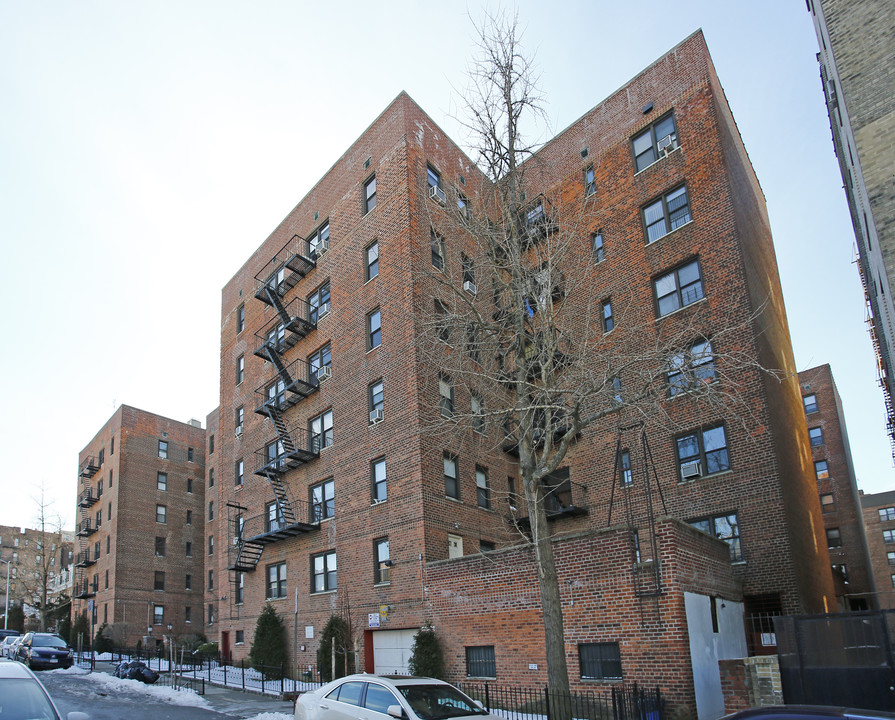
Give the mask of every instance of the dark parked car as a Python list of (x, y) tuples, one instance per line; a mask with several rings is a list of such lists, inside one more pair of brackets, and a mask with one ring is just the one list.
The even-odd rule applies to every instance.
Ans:
[(2, 640), (8, 636), (17, 636), (23, 634), (19, 631), (10, 629), (0, 629), (0, 640)]
[[(21, 664), (7, 660), (0, 660), (0, 716), (5, 720), (29, 720), (35, 718), (43, 720), (63, 720), (60, 714), (46, 690), (33, 673)], [(89, 716), (81, 712), (69, 712), (66, 720), (89, 720)]]
[(895, 720), (895, 714), (884, 711), (854, 709), (831, 706), (786, 705), (788, 706), (771, 706), (752, 708), (725, 716), (722, 720)]
[(15, 659), (28, 665), (31, 669), (46, 668), (70, 668), (73, 664), (73, 651), (60, 636), (49, 633), (30, 632), (25, 635), (15, 650)]

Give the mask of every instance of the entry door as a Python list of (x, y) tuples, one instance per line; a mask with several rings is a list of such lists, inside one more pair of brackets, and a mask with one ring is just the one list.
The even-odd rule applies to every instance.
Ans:
[(417, 631), (416, 629), (377, 631), (373, 632), (374, 664), (374, 673), (379, 674), (392, 674), (409, 675), (408, 663), (410, 658), (413, 642), (413, 638)]

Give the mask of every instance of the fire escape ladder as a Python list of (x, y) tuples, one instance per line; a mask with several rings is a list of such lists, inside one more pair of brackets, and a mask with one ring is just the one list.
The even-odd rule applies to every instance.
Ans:
[(277, 506), (277, 517), (282, 524), (289, 525), (294, 525), (296, 521), (292, 506), (287, 494), (285, 485), (279, 473), (265, 470), (265, 474), (273, 490)]
[(266, 414), (272, 422), (277, 432), (278, 441), (282, 446), (284, 453), (291, 455), (295, 453), (296, 449), (290, 433), (279, 409), (276, 405), (271, 403), (265, 405)]

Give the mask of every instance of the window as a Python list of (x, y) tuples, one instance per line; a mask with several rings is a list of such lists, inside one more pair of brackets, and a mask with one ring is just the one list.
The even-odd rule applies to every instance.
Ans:
[(822, 428), (818, 427), (809, 428), (809, 437), (811, 447), (816, 447), (824, 444), (823, 432)]
[(184, 584), (185, 590), (189, 590), (188, 591), (192, 590), (192, 581), (191, 574), (187, 574), (185, 575)]
[(374, 209), (377, 203), (376, 190), (376, 180), (375, 175), (364, 183), (364, 195), (363, 210), (365, 214)]
[(208, 519), (209, 521), (214, 520), (214, 501), (209, 501), (208, 506)]
[(374, 583), (377, 584), (389, 582), (389, 570), (392, 565), (389, 554), (389, 541), (387, 537), (374, 540)]
[(156, 505), (156, 523), (166, 523), (166, 505)]
[[(828, 528), (826, 533), (828, 548), (836, 548), (842, 546), (842, 540), (839, 528)], [(895, 537), (891, 540), (895, 542)]]
[(168, 459), (168, 443), (165, 441), (158, 441), (158, 458)]
[(704, 294), (700, 268), (697, 260), (693, 260), (668, 273), (654, 280), (654, 289), (656, 300), (658, 317), (664, 316), (680, 308), (691, 304), (703, 298)]
[(895, 552), (887, 552), (887, 561), (889, 565), (895, 565)]
[(208, 570), (207, 584), (206, 589), (209, 590), (214, 590), (214, 570)]
[(460, 489), (458, 479), (457, 462), (457, 458), (445, 452), (443, 458), (444, 471), (445, 493), (448, 498), (460, 499)]
[[(209, 468), (208, 477), (208, 486), (213, 488), (215, 481), (214, 474), (214, 468)], [(188, 485), (190, 489), (189, 492), (192, 492), (191, 487), (192, 489), (192, 484), (191, 480), (188, 480)]]
[(887, 508), (882, 508), (878, 511), (880, 522), (886, 522), (895, 520), (895, 507), (889, 507)]
[(185, 544), (185, 556), (191, 558), (192, 556), (192, 542), (188, 541)]
[(242, 437), (244, 430), (244, 422), (245, 412), (243, 406), (238, 406), (234, 412), (234, 417), (235, 435), (238, 439)]
[(187, 509), (189, 510), (186, 510), (186, 525), (192, 525), (192, 510)]
[(468, 646), (465, 648), (466, 660), (466, 677), (496, 678), (496, 664), (495, 659), (494, 646)]
[(110, 455), (114, 455), (115, 449), (115, 438), (113, 435), (110, 440)]
[(309, 318), (312, 323), (316, 323), (330, 312), (331, 308), (330, 285), (329, 281), (327, 281), (308, 297), (309, 313)]
[(440, 410), (443, 417), (450, 418), (454, 416), (454, 390), (450, 380), (446, 377), (440, 374), (439, 378)]
[(330, 236), (330, 229), (328, 219), (313, 233), (309, 239), (309, 248), (312, 258), (316, 260), (318, 256), (328, 249)]
[(657, 200), (643, 209), (643, 221), (645, 226), (647, 238), (647, 244), (651, 243), (689, 222), (691, 218), (686, 186), (682, 186)]
[(369, 414), (370, 423), (374, 423), (383, 418), (384, 405), (383, 386), (383, 381), (380, 379), (371, 384), (368, 388), (368, 394)]
[[(309, 356), (308, 360), (309, 370), (309, 374), (311, 381), (319, 381), (319, 373), (320, 369), (325, 367), (331, 369), (332, 360), (331, 353), (331, 346), (327, 344)], [(284, 386), (282, 380), (277, 383), (277, 389), (280, 394), (284, 393)]]
[(241, 333), (245, 328), (245, 308), (244, 304), (238, 307), (236, 311), (236, 330), (237, 334)]
[(267, 582), (266, 591), (266, 599), (282, 598), (286, 597), (286, 562), (266, 566), (266, 573)]
[(159, 591), (165, 591), (165, 573), (162, 571), (155, 571), (154, 576), (154, 590)]
[(614, 327), (614, 318), (611, 303), (611, 301), (607, 299), (601, 303), (601, 314), (602, 328), (604, 333), (610, 332)]
[(164, 624), (164, 607), (159, 605), (155, 605), (153, 613), (153, 625), (160, 625)]
[(236, 461), (235, 466), (234, 485), (239, 486), (243, 485), (244, 481), (244, 460), (240, 459)]
[(602, 643), (583, 643), (578, 645), (579, 655), (580, 674), (582, 679), (598, 680), (605, 679), (622, 679), (622, 671), (619, 642), (604, 642)]
[(387, 481), (386, 464), (384, 458), (379, 458), (371, 461), (371, 470), (372, 498), (374, 503), (384, 502), (387, 498)]
[(814, 393), (809, 395), (803, 396), (803, 403), (805, 410), (806, 414), (813, 413), (818, 411), (818, 406), (816, 396)]
[(621, 451), (619, 460), (620, 476), (620, 481), (622, 486), (628, 486), (632, 484), (633, 480), (630, 454), (629, 450), (626, 449)]
[(310, 491), (312, 514), (315, 522), (319, 522), (324, 519), (334, 517), (334, 480), (331, 478), (320, 483), (311, 486)]
[(273, 532), (285, 526), (285, 520), (284, 515), (277, 502), (270, 502), (266, 504), (266, 532)]
[(489, 482), (487, 469), (477, 466), (475, 472), (476, 476), (477, 498), (477, 502), (479, 507), (487, 509), (491, 508), (491, 492)]
[(444, 238), (432, 229), (430, 229), (432, 265), (439, 270), (444, 270), (445, 254), (445, 247)]
[(209, 625), (214, 624), (214, 604), (208, 604), (207, 609), (207, 621)]
[(888, 544), (891, 543), (895, 543), (895, 530), (884, 530), (882, 531), (884, 543)]
[(311, 419), (309, 424), (310, 428), (312, 448), (313, 452), (319, 452), (322, 448), (330, 447), (333, 443), (333, 418), (332, 411), (329, 410)]
[(106, 449), (102, 448), (99, 450), (98, 462), (101, 467), (104, 462), (105, 450)]
[(835, 502), (834, 495), (831, 493), (820, 494), (820, 500), (823, 513), (835, 512)]
[(446, 197), (443, 189), (442, 188), (442, 182), (440, 174), (430, 166), (427, 166), (427, 178), (428, 192), (429, 196), (442, 204), (445, 203)]
[(379, 272), (379, 253), (378, 242), (374, 241), (365, 249), (365, 281), (368, 281), (378, 276)]
[(480, 540), (480, 553), (493, 552), (496, 548), (496, 544), (490, 541)]
[(193, 493), (193, 480), (192, 478), (188, 478), (186, 484), (186, 491), (189, 495)]
[(657, 161), (665, 148), (672, 150), (677, 147), (676, 131), (673, 114), (669, 114), (654, 123), (648, 128), (634, 137), (632, 141), (632, 149), (635, 161), (636, 172), (640, 171)]
[(482, 435), (486, 434), (486, 424), (484, 408), (482, 402), (474, 393), (471, 397), (471, 403), (472, 425), (473, 431)]
[(438, 339), (446, 344), (450, 344), (450, 335), (451, 331), (449, 319), (450, 312), (447, 306), (437, 298), (434, 302), (434, 309), (436, 317), (436, 328)]
[(311, 556), (312, 578), (312, 592), (316, 593), (334, 591), (337, 589), (337, 573), (336, 552), (329, 552)]
[(605, 258), (605, 248), (602, 233), (596, 233), (592, 235), (592, 246), (594, 261), (597, 263), (602, 262)]
[(235, 604), (240, 605), (244, 603), (245, 595), (245, 574), (241, 572), (236, 573), (235, 592), (234, 600)]
[(166, 553), (166, 538), (157, 536), (155, 539), (155, 557), (165, 557)]
[(622, 387), (622, 382), (620, 377), (617, 375), (610, 378), (610, 380), (612, 391), (612, 396), (611, 401), (614, 406), (619, 406), (623, 404)]
[(157, 472), (157, 490), (162, 491), (167, 491), (167, 473)]
[(738, 524), (738, 518), (736, 513), (725, 515), (719, 515), (690, 521), (690, 525), (714, 537), (725, 541), (730, 547), (730, 557), (732, 562), (738, 562), (743, 560), (742, 550)]
[(669, 365), (667, 376), (669, 391), (672, 396), (682, 393), (714, 380), (715, 370), (712, 346), (709, 340), (694, 343), (688, 350), (672, 356)]
[(814, 463), (816, 478), (818, 480), (827, 479), (830, 477), (829, 474), (828, 464), (826, 460), (819, 460)]
[(188, 459), (187, 457), (188, 462), (194, 462), (194, 448), (190, 447), (188, 449)]
[(465, 219), (469, 219), (470, 215), (470, 210), (468, 198), (462, 193), (458, 191), (457, 196), (457, 208), (459, 216)]
[(209, 439), (208, 446), (208, 450), (209, 454), (213, 454), (214, 453), (215, 445), (215, 436), (210, 434)]
[(687, 480), (729, 470), (730, 468), (725, 431), (723, 425), (711, 428), (697, 431), (675, 439), (681, 480)]
[(461, 254), (461, 267), (462, 273), (463, 289), (474, 295), (476, 291), (474, 265), (472, 260), (464, 254)]
[(189, 606), (185, 606), (184, 609), (184, 619), (185, 623), (191, 623), (191, 607)]
[(244, 634), (244, 630), (235, 630), (235, 642), (237, 645), (241, 645), (245, 643)]
[(367, 315), (366, 321), (367, 341), (367, 349), (371, 350), (381, 346), (381, 311), (377, 309)]
[(596, 191), (595, 174), (593, 166), (590, 166), (585, 169), (583, 175), (584, 175), (585, 197), (593, 195)]
[(215, 536), (212, 535), (208, 536), (208, 555), (213, 555), (214, 553), (214, 537)]
[(242, 355), (237, 358), (236, 365), (235, 384), (240, 385), (244, 381), (245, 377), (245, 359), (243, 355)]

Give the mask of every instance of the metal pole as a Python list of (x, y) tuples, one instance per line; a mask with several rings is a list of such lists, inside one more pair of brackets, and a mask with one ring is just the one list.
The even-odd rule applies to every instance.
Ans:
[(7, 566), (6, 581), (5, 607), (4, 624), (4, 629), (8, 629), (9, 596), (9, 589), (10, 569), (11, 561), (0, 560), (0, 562), (5, 562)]

